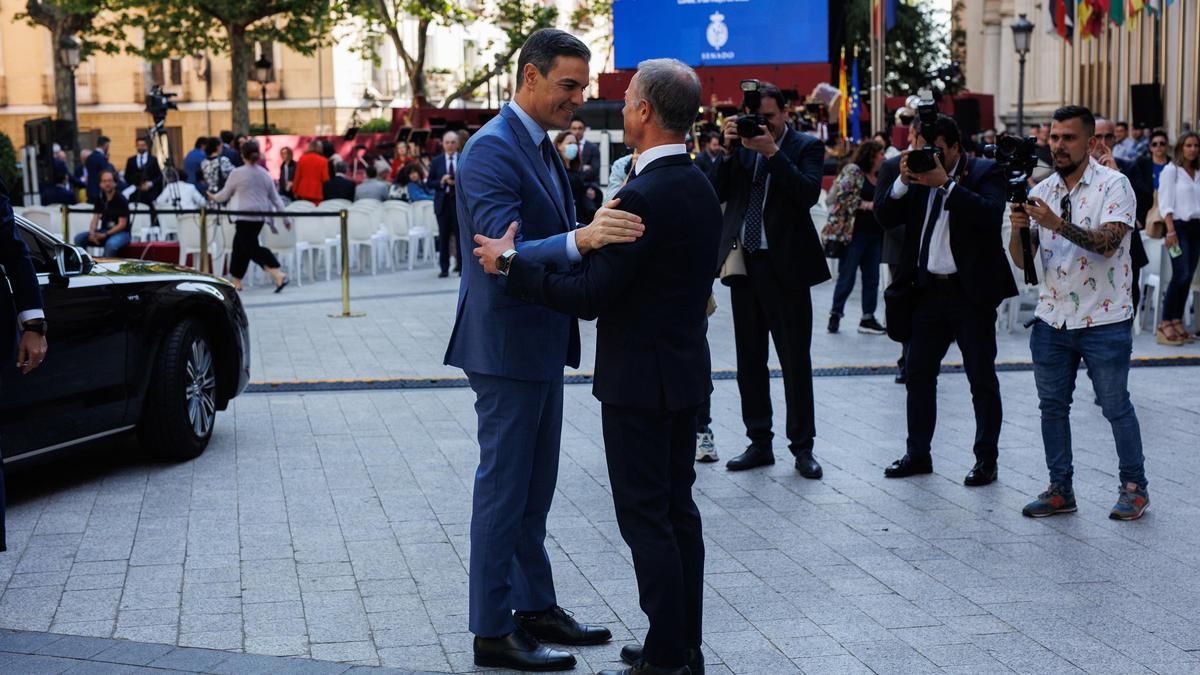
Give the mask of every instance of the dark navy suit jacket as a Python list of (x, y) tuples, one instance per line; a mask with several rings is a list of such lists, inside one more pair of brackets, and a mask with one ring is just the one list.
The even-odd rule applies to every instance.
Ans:
[[(567, 198), (560, 200), (544, 158), (515, 112), (508, 105), (473, 136), (458, 157), (456, 178), (460, 255), (470, 260), (474, 234), (500, 239), (512, 221), (521, 223), (516, 246), (522, 257), (562, 270), (570, 266), (566, 238), (576, 224), (574, 206), (567, 187), (570, 183), (557, 153), (553, 153), (557, 177)], [(529, 381), (551, 381), (561, 377), (564, 365), (579, 367), (580, 347), (577, 320), (545, 306), (505, 295), (503, 278), (487, 274), (480, 265), (464, 265), (454, 326), (444, 362), (470, 372)]]
[(4, 279), (0, 279), (0, 357), (11, 360), (15, 357), (19, 327), (17, 323), (18, 314), (25, 311), (42, 308), (41, 294), (35, 270), (27, 247), (17, 231), (8, 194), (0, 180), (0, 263), (3, 267)]
[(711, 392), (711, 368), (707, 337), (706, 308), (713, 284), (712, 267), (716, 259), (722, 226), (722, 214), (716, 194), (704, 173), (684, 154), (657, 158), (638, 172), (617, 195), (623, 208), (642, 217), (647, 230), (635, 243), (607, 246), (588, 255), (579, 268), (566, 272), (549, 272), (545, 266), (518, 253), (509, 272), (507, 292), (586, 319), (598, 318), (596, 363), (593, 394), (606, 404), (644, 409), (677, 411), (701, 404)]
[[(434, 157), (431, 161), (429, 174), (426, 181), (426, 187), (433, 193), (435, 213), (441, 214), (448, 196), (444, 187), (441, 183), (442, 177), (448, 174), (447, 155), (444, 153)], [(459, 152), (455, 166), (457, 171), (461, 169), (463, 153)], [(456, 188), (459, 181), (457, 174), (455, 178)]]

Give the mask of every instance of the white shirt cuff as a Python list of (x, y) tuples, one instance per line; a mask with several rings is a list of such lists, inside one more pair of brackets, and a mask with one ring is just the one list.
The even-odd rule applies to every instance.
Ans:
[(582, 256), (578, 249), (576, 241), (576, 233), (580, 226), (577, 222), (576, 227), (577, 229), (571, 231), (566, 239), (567, 255), (569, 261), (576, 263), (582, 261)]
[(897, 178), (893, 184), (890, 193), (890, 197), (894, 199), (899, 199), (905, 196), (908, 190), (909, 186), (903, 183), (901, 179)]
[(20, 312), (17, 318), (18, 325), (21, 325), (28, 321), (45, 318), (44, 311), (41, 309), (33, 309)]

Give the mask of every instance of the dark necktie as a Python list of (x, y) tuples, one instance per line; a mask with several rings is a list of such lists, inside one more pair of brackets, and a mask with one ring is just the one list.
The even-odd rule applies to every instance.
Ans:
[[(448, 175), (451, 179), (455, 179), (455, 167), (452, 156), (447, 155), (447, 165)], [(449, 194), (453, 194), (455, 190), (455, 185), (452, 183), (447, 186), (446, 192)]]
[(917, 281), (919, 286), (928, 286), (929, 278), (928, 263), (932, 238), (936, 223), (940, 215), (944, 193), (941, 189), (933, 188), (935, 192), (932, 204), (930, 208), (922, 238), (918, 261)]
[(140, 169), (144, 168), (145, 162), (144, 156), (139, 154), (138, 159), (138, 169)]
[(557, 197), (565, 206), (566, 192), (563, 188), (560, 175), (558, 171), (558, 162), (553, 148), (548, 136), (540, 144), (543, 158), (547, 166), (552, 183), (557, 190)]
[(746, 252), (752, 253), (758, 251), (761, 246), (763, 219), (763, 206), (766, 188), (767, 171), (763, 164), (763, 156), (756, 154), (755, 168), (744, 225), (743, 244)]

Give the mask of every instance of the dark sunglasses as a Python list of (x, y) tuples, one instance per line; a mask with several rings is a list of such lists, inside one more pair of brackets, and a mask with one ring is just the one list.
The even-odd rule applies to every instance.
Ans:
[(1167, 142), (1157, 141), (1150, 143), (1151, 148), (1152, 147), (1164, 147), (1168, 145), (1169, 144)]
[(1112, 133), (1107, 133), (1109, 134), (1097, 134), (1097, 137), (1108, 140), (1109, 139), (1114, 139), (1116, 134)]

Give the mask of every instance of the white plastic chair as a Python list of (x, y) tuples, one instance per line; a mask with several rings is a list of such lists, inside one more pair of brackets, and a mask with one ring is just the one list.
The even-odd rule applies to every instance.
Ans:
[[(178, 217), (179, 234), (180, 266), (186, 266), (188, 256), (194, 256), (194, 263), (193, 268), (200, 269), (202, 251), (200, 243), (199, 219), (197, 215), (186, 214)], [(229, 251), (220, 227), (214, 227), (210, 225), (208, 229), (208, 248), (213, 264), (212, 274), (221, 274), (225, 268)]]
[(312, 219), (317, 222), (325, 239), (325, 245), (331, 252), (332, 268), (340, 269), (341, 252), (340, 221), (339, 213), (343, 209), (335, 204), (329, 205), (329, 200), (321, 203), (314, 210), (326, 215), (320, 218)]
[(383, 222), (389, 236), (389, 252), (392, 257), (392, 269), (397, 269), (396, 249), (400, 244), (404, 244), (408, 270), (414, 269), (415, 256), (422, 236), (419, 232), (414, 232), (411, 225), (412, 211), (412, 205), (407, 202), (393, 200), (384, 203), (382, 210)]
[[(94, 206), (87, 204), (83, 204), (70, 207), (68, 213), (68, 244), (74, 244), (75, 237), (84, 232), (87, 232), (94, 214)], [(58, 236), (61, 232), (61, 224), (58, 229), (54, 233)]]
[(367, 209), (350, 209), (348, 215), (348, 244), (353, 259), (353, 255), (356, 251), (360, 254), (358, 258), (361, 262), (361, 254), (364, 250), (370, 254), (370, 264), (372, 276), (377, 273), (377, 260), (380, 249), (379, 227), (377, 222), (373, 217), (373, 212)]
[(297, 286), (302, 285), (303, 268), (301, 263), (304, 253), (310, 249), (306, 241), (299, 240), (294, 226), (289, 230), (279, 218), (274, 222), (277, 232), (272, 232), (269, 226), (264, 226), (262, 233), (263, 245), (274, 253), (281, 263), (285, 263), (289, 272), (296, 280)]
[(17, 215), (23, 216), (27, 220), (43, 228), (51, 231), (52, 224), (51, 213), (47, 208), (37, 207), (27, 207)]
[[(1149, 238), (1143, 234), (1143, 242), (1149, 262), (1146, 268), (1146, 273), (1141, 277), (1142, 291), (1142, 314), (1138, 322), (1139, 326), (1148, 314), (1152, 317), (1151, 330), (1156, 330), (1162, 315), (1162, 303), (1165, 289), (1171, 278), (1172, 272), (1169, 256), (1164, 255), (1164, 245), (1163, 240)], [(1153, 307), (1152, 313), (1146, 311), (1148, 303), (1152, 303)]]
[(335, 211), (343, 209), (348, 209), (354, 204), (350, 200), (342, 199), (327, 199), (329, 200), (324, 200), (320, 203), (320, 207), (324, 210), (331, 209)]
[(130, 212), (129, 219), (129, 228), (131, 240), (135, 242), (143, 242), (148, 240), (151, 236), (151, 231), (152, 219), (148, 205), (138, 202), (131, 202), (129, 205)]
[(410, 219), (410, 231), (415, 229), (420, 238), (424, 243), (424, 249), (423, 254), (425, 259), (431, 259), (433, 254), (434, 240), (438, 227), (433, 202), (429, 200), (423, 200), (413, 204)]

